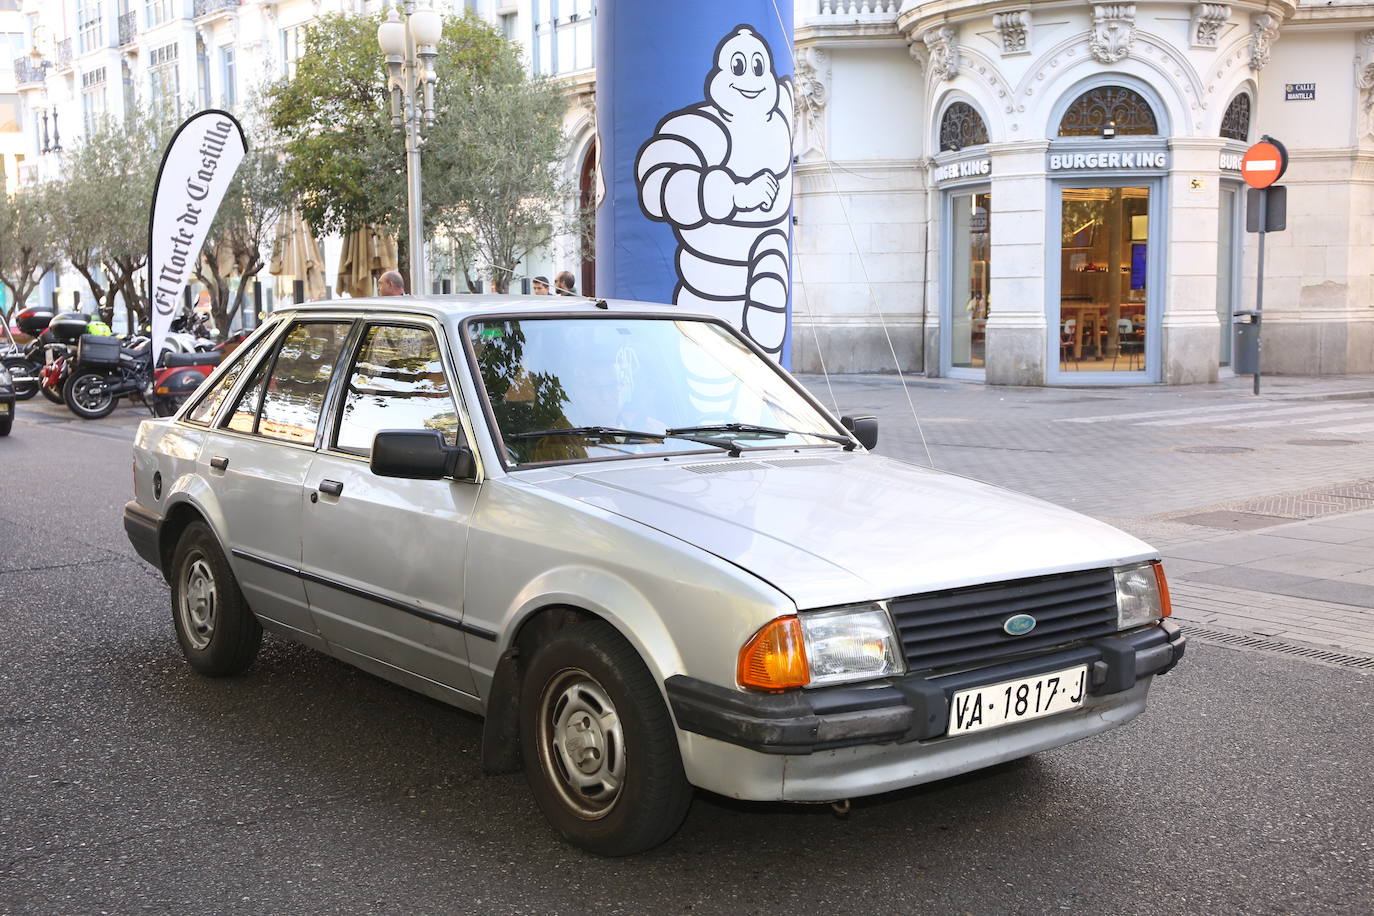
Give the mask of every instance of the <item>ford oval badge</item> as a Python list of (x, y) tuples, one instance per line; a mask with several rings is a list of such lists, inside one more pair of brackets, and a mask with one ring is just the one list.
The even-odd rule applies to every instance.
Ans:
[(1030, 633), (1035, 627), (1037, 623), (1035, 618), (1027, 614), (1018, 614), (1007, 619), (1003, 624), (1004, 631), (1012, 636), (1020, 636)]

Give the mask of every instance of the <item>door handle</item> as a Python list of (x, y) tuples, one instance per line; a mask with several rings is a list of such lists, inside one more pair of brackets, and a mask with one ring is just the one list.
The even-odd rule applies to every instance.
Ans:
[(227, 468), (229, 462), (227, 457), (219, 456), (215, 456), (211, 458), (209, 463), (211, 468), (216, 470), (223, 471)]
[(320, 483), (318, 490), (330, 496), (338, 497), (344, 488), (342, 482), (328, 479), (324, 479)]

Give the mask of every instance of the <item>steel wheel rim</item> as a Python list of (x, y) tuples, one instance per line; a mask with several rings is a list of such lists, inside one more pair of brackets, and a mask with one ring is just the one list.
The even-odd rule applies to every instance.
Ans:
[(103, 408), (110, 398), (108, 386), (103, 396), (96, 396), (90, 392), (101, 382), (96, 376), (83, 376), (76, 381), (73, 397), (82, 408), (93, 411)]
[(626, 767), (626, 752), (621, 718), (604, 688), (584, 670), (573, 668), (563, 670), (550, 680), (541, 693), (538, 710), (538, 745), (542, 768), (563, 802), (578, 817), (590, 820), (600, 819), (610, 812), (622, 794)]
[(191, 646), (197, 650), (204, 650), (213, 638), (218, 608), (218, 594), (213, 572), (204, 554), (198, 550), (189, 555), (181, 580), (178, 601), (178, 611), (183, 632)]

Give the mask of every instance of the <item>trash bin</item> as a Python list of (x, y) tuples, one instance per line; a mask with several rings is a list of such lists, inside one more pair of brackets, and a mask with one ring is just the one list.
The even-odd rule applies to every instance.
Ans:
[(1259, 315), (1256, 311), (1241, 311), (1233, 314), (1233, 321), (1235, 329), (1232, 365), (1234, 373), (1238, 375), (1248, 375), (1259, 374), (1260, 339), (1259, 334), (1260, 330)]

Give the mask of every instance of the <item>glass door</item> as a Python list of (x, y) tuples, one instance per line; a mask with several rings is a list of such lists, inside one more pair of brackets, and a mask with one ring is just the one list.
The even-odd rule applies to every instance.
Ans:
[(1104, 374), (1106, 382), (1130, 374), (1145, 375), (1152, 323), (1148, 305), (1154, 247), (1151, 242), (1150, 185), (1129, 186), (1059, 186), (1060, 234), (1058, 313), (1050, 325), (1051, 338), (1058, 337), (1057, 375), (1060, 382), (1080, 380), (1073, 373)]
[(965, 375), (980, 376), (985, 367), (986, 324), (991, 306), (989, 292), (990, 241), (990, 192), (971, 190), (948, 194), (950, 236), (947, 315), (948, 341), (946, 364), (955, 376)]

